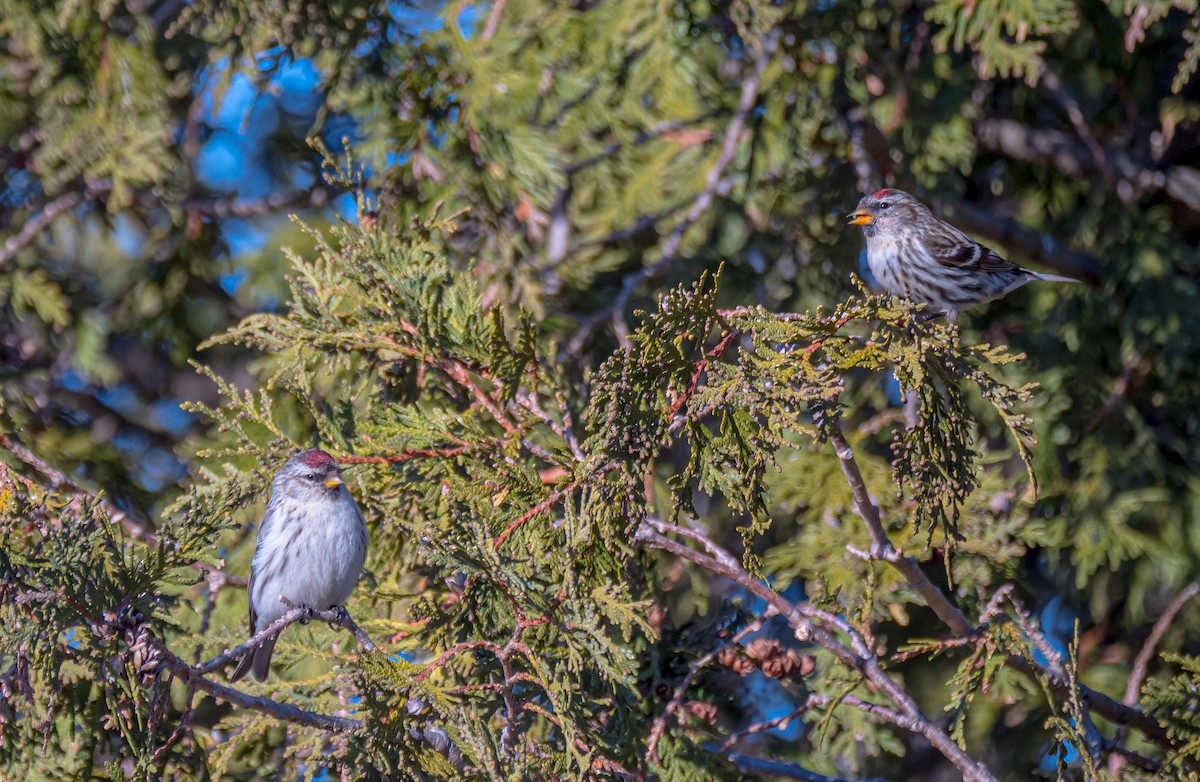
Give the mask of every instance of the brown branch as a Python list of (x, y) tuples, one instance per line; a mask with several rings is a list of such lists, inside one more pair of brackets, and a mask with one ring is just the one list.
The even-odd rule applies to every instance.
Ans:
[[(764, 775), (807, 782), (856, 782), (840, 778), (830, 777), (813, 772), (794, 764), (766, 759), (720, 749), (716, 745), (706, 744), (705, 748), (733, 763), (741, 773)], [(861, 782), (885, 782), (882, 780), (861, 780)]]
[(156, 639), (150, 641), (161, 656), (161, 665), (174, 674), (187, 686), (193, 687), (229, 704), (253, 710), (285, 721), (329, 731), (346, 732), (359, 729), (363, 725), (359, 720), (322, 714), (301, 709), (290, 704), (277, 702), (265, 697), (252, 695), (211, 680), (177, 656)]
[(1146, 676), (1150, 662), (1154, 655), (1158, 646), (1174, 618), (1189, 600), (1200, 592), (1200, 582), (1192, 582), (1175, 597), (1152, 627), (1152, 630), (1135, 659), (1131, 674), (1124, 695), (1123, 702), (1129, 705), (1135, 704), (1142, 683)]
[[(731, 567), (721, 559), (711, 557), (665, 537), (649, 523), (643, 523), (638, 529), (635, 539), (641, 544), (666, 551), (738, 584), (741, 588), (763, 600), (768, 606), (787, 618), (798, 640), (815, 643), (830, 652), (843, 664), (859, 672), (898, 708), (907, 729), (924, 737), (961, 772), (966, 782), (979, 782), (996, 779), (987, 768), (973, 759), (941, 728), (926, 717), (910, 694), (885, 672), (872, 651), (868, 649), (857, 652), (844, 644), (820, 621), (814, 621), (812, 608), (804, 604), (793, 604), (760, 580), (752, 578), (740, 567)], [(857, 647), (862, 639), (852, 639)], [(825, 612), (816, 612), (824, 619)]]
[(195, 666), (193, 670), (197, 675), (206, 675), (240, 658), (282, 632), (287, 626), (302, 620), (318, 619), (350, 630), (358, 642), (360, 647), (366, 651), (373, 651), (377, 648), (364, 630), (354, 622), (348, 613), (334, 609), (321, 610), (297, 607), (281, 596), (280, 600), (290, 607), (289, 611), (252, 637), (249, 641), (232, 649), (228, 649), (207, 662)]
[(776, 50), (778, 31), (773, 29), (763, 36), (758, 56), (750, 73), (742, 85), (738, 108), (726, 129), (720, 154), (706, 175), (706, 184), (683, 219), (677, 224), (662, 246), (662, 257), (657, 262), (625, 277), (621, 290), (609, 304), (583, 321), (563, 352), (567, 356), (577, 356), (600, 325), (622, 313), (635, 292), (642, 284), (665, 273), (674, 262), (684, 235), (704, 214), (712, 206), (726, 168), (733, 162), (745, 124), (758, 101), (760, 81)]
[[(1134, 706), (1142, 684), (1146, 677), (1151, 662), (1163, 637), (1166, 633), (1177, 614), (1181, 611), (1185, 604), (1200, 592), (1200, 582), (1191, 582), (1170, 603), (1154, 624), (1150, 633), (1136, 657), (1124, 693), (1122, 702), (1128, 706)], [(1116, 775), (1126, 760), (1122, 755), (1114, 753), (1109, 757), (1109, 770)], [(1112, 743), (1119, 746), (1123, 743), (1127, 733), (1126, 726), (1119, 726), (1115, 732)]]
[(506, 4), (506, 0), (494, 0), (483, 30), (480, 38), (481, 42), (486, 43), (491, 40), (497, 30), (502, 13)]
[(38, 214), (27, 221), (17, 233), (7, 239), (0, 249), (0, 268), (13, 259), (19, 251), (31, 244), (59, 215), (96, 196), (90, 188), (84, 192), (69, 192), (47, 203)]
[(1107, 180), (1112, 184), (1115, 180), (1116, 176), (1107, 153), (1101, 146), (1088, 126), (1081, 107), (1075, 97), (1067, 91), (1057, 73), (1043, 62), (1041, 77), (1042, 84), (1047, 88), (1066, 114), (1080, 139), (1087, 147), (1092, 157), (1093, 162), (1101, 171)]
[(898, 570), (935, 613), (956, 635), (969, 636), (976, 634), (976, 629), (970, 621), (957, 607), (952, 604), (942, 591), (927, 578), (920, 566), (914, 558), (904, 556), (894, 548), (883, 526), (878, 509), (872, 502), (851, 448), (837, 423), (832, 423), (829, 430), (829, 439), (841, 463), (843, 472), (851, 489), (859, 515), (864, 521), (872, 541), (872, 549), (867, 558), (886, 561)]

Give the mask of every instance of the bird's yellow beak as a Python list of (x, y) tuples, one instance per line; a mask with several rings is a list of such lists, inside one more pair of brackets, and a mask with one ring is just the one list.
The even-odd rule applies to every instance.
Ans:
[(874, 220), (874, 217), (869, 213), (862, 209), (858, 209), (847, 216), (849, 219), (849, 224), (859, 226), (871, 224)]
[(324, 482), (324, 486), (331, 489), (344, 484), (342, 479), (338, 477), (332, 477)]

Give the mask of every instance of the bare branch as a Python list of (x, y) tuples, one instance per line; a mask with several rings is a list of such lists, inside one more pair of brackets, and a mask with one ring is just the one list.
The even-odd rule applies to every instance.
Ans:
[(114, 524), (121, 524), (132, 537), (153, 545), (157, 543), (157, 536), (146, 529), (128, 514), (105, 496), (95, 494), (81, 487), (60, 470), (54, 467), (8, 435), (0, 432), (0, 446), (26, 465), (35, 469), (49, 479), (49, 489), (54, 492), (85, 496), (96, 500)]
[[(705, 748), (723, 757), (732, 763), (743, 773), (771, 776), (808, 782), (855, 782), (852, 780), (825, 776), (796, 765), (719, 749), (716, 745), (706, 744)], [(880, 779), (869, 779), (861, 782), (886, 782)]]
[(1175, 617), (1188, 601), (1200, 592), (1200, 582), (1192, 582), (1175, 597), (1155, 623), (1143, 646), (1136, 657), (1124, 695), (1123, 702), (1128, 705), (1134, 705), (1137, 701), (1137, 697), (1148, 670), (1149, 665), (1162, 639)]
[[(1200, 582), (1191, 582), (1170, 603), (1154, 624), (1150, 633), (1135, 659), (1123, 697), (1123, 703), (1129, 706), (1134, 706), (1152, 660), (1162, 639), (1174, 619), (1188, 601), (1200, 592)], [(1127, 759), (1115, 752), (1109, 757), (1109, 770), (1116, 775)], [(1127, 734), (1127, 728), (1121, 725), (1115, 732), (1112, 743), (1117, 746), (1122, 744)]]
[[(871, 649), (865, 649), (867, 654), (859, 653), (842, 643), (823, 622), (823, 612), (814, 613), (810, 606), (792, 603), (761, 581), (751, 577), (740, 567), (729, 567), (726, 557), (714, 558), (667, 538), (648, 524), (641, 524), (635, 538), (644, 545), (666, 551), (736, 583), (744, 590), (762, 599), (768, 606), (787, 618), (798, 640), (813, 642), (830, 652), (843, 664), (856, 670), (896, 706), (906, 728), (924, 737), (959, 770), (967, 782), (979, 782), (996, 779), (987, 768), (972, 758), (941, 728), (926, 717), (910, 694), (885, 672)], [(720, 548), (710, 542), (706, 547)]]
[[(1061, 131), (1028, 127), (1012, 120), (995, 119), (979, 122), (974, 130), (981, 147), (1013, 159), (1031, 163), (1049, 163), (1067, 175), (1085, 178), (1101, 172), (1088, 145)], [(1145, 163), (1124, 152), (1109, 149), (1105, 151), (1117, 181), (1117, 194), (1126, 202), (1144, 193), (1163, 192), (1193, 211), (1200, 212), (1200, 172), (1185, 166), (1158, 166)]]
[(325, 730), (341, 732), (357, 730), (363, 724), (358, 720), (317, 713), (300, 709), (290, 704), (277, 702), (265, 697), (251, 695), (231, 687), (212, 681), (174, 654), (155, 638), (151, 643), (161, 655), (161, 665), (173, 673), (185, 684), (233, 705), (254, 710), (289, 722)]
[(17, 233), (7, 239), (0, 251), (0, 269), (9, 262), (18, 252), (26, 247), (61, 214), (72, 209), (85, 201), (95, 198), (96, 194), (89, 190), (85, 192), (69, 192), (46, 204), (36, 216), (27, 221)]
[(829, 439), (841, 463), (843, 472), (851, 489), (859, 515), (863, 518), (872, 541), (871, 558), (883, 560), (893, 565), (905, 578), (911, 587), (920, 594), (935, 613), (955, 634), (963, 636), (975, 635), (976, 629), (967, 617), (955, 606), (937, 586), (930, 582), (914, 558), (904, 556), (894, 548), (883, 527), (878, 508), (872, 502), (852, 450), (838, 424), (834, 423), (830, 427)]
[[(290, 610), (263, 630), (257, 633), (246, 643), (227, 651), (204, 663), (194, 667), (195, 674), (204, 675), (215, 671), (247, 654), (278, 634), (289, 625), (302, 620), (319, 619), (350, 630), (364, 651), (373, 651), (377, 648), (363, 629), (358, 626), (346, 612), (335, 609), (319, 610), (292, 606)], [(291, 605), (286, 599), (280, 598), (283, 603)]]

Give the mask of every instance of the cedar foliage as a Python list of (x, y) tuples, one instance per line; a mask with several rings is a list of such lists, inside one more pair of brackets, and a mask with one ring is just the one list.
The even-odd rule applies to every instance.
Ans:
[[(1115, 746), (1135, 749), (1120, 778), (1196, 776), (1194, 616), (1180, 614), (1133, 711), (1116, 705), (1146, 627), (1194, 573), (1196, 371), (1192, 170), (1196, 45), (1192, 4), (948, 3), (815, 4), (606, 2), (574, 5), (521, 0), (441, 9), (438, 24), (415, 30), (399, 9), (360, 2), (0, 2), (0, 126), (6, 140), (0, 266), (0, 774), (6, 778), (729, 779), (765, 777), (1107, 778)], [(286, 629), (269, 682), (238, 687), (271, 700), (244, 706), (191, 689), (179, 672), (245, 640), (243, 577), (272, 473), (295, 449), (320, 445), (339, 457), (371, 527), (372, 550), (349, 612), (379, 647), (369, 652), (318, 624)], [(971, 229), (990, 241), (1032, 247), (994, 216), (1016, 208), (1024, 225), (1105, 260), (1097, 293), (1043, 287), (966, 317), (964, 332), (876, 294), (845, 271), (860, 241), (839, 219), (862, 191), (889, 182), (934, 198), (965, 190), (991, 211)], [(269, 105), (287, 63), (303, 56), (321, 71), (320, 108), (281, 119), (268, 144), (269, 198), (233, 194), (201, 183), (198, 150), (221, 121), (206, 105), (248, 76)], [(232, 256), (229, 224), (299, 209), (304, 218), (274, 227), (271, 251)], [(177, 431), (152, 424), (150, 400), (172, 397), (194, 369), (193, 426)], [(187, 460), (187, 480), (149, 481), (154, 462), (110, 433)], [(356, 224), (332, 222), (318, 207), (343, 191), (357, 198)], [(1031, 258), (1087, 275), (1089, 256), (1061, 250)], [(219, 276), (234, 265), (251, 281), (231, 294)], [(951, 218), (971, 219), (971, 202), (942, 202)], [(888, 546), (870, 535), (873, 504)], [(132, 389), (132, 409), (105, 393)]]

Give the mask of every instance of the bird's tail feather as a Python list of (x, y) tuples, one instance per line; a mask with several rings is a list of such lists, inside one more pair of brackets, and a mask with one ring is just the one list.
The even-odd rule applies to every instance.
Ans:
[(242, 657), (234, 671), (229, 677), (229, 681), (234, 683), (244, 678), (247, 673), (253, 671), (255, 678), (260, 682), (265, 681), (269, 673), (270, 663), (277, 636), (267, 640), (260, 646)]
[(1081, 281), (1077, 279), (1064, 276), (1055, 275), (1040, 273), (1034, 273), (1034, 277), (1039, 280), (1053, 282), (1080, 283)]

